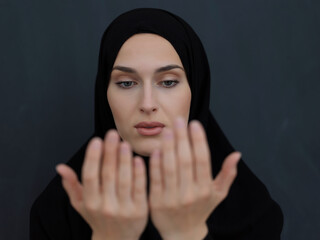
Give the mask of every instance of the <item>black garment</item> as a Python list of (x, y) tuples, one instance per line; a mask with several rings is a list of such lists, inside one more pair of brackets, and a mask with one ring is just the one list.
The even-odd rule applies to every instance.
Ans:
[[(179, 55), (186, 72), (192, 94), (189, 120), (198, 119), (203, 125), (206, 131), (212, 158), (212, 172), (213, 176), (217, 175), (226, 156), (234, 150), (219, 127), (209, 110), (210, 72), (207, 58), (199, 38), (187, 23), (179, 17), (163, 10), (153, 9), (137, 9), (122, 14), (112, 22), (103, 35), (100, 48), (99, 61), (95, 92), (95, 132), (72, 158), (67, 164), (73, 168), (81, 179), (81, 169), (85, 151), (88, 141), (94, 136), (104, 137), (105, 133), (111, 128), (116, 128), (106, 96), (108, 82), (113, 64), (119, 50), (124, 42), (133, 35), (139, 33), (154, 33), (166, 38), (173, 46)], [(205, 239), (221, 240), (226, 239), (234, 240), (249, 239), (266, 239), (271, 240), (280, 238), (283, 222), (283, 217), (280, 207), (271, 198), (265, 186), (248, 168), (242, 160), (238, 163), (238, 174), (231, 188), (228, 196), (214, 211), (209, 217), (207, 221), (209, 232)], [(91, 231), (89, 226), (71, 206), (67, 195), (62, 187), (60, 177), (56, 176), (35, 202), (31, 210), (30, 229), (30, 236), (32, 240), (45, 239), (59, 240), (68, 239), (82, 240), (91, 238)], [(149, 218), (148, 224), (140, 239), (151, 240), (162, 239)], [(145, 162), (148, 169), (148, 158), (144, 157)]]

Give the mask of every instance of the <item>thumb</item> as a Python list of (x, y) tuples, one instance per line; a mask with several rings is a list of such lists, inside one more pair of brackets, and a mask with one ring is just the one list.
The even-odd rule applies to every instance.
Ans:
[(56, 170), (58, 173), (62, 178), (62, 183), (63, 187), (67, 193), (68, 196), (72, 206), (80, 213), (79, 211), (82, 203), (82, 186), (78, 180), (78, 178), (74, 170), (65, 164), (59, 164), (56, 166)]
[(213, 182), (213, 186), (214, 190), (217, 194), (221, 195), (223, 200), (226, 197), (233, 182), (236, 177), (237, 173), (237, 165), (239, 161), (241, 158), (241, 153), (239, 152), (234, 152), (230, 154), (229, 154), (224, 161), (222, 167), (220, 171)]

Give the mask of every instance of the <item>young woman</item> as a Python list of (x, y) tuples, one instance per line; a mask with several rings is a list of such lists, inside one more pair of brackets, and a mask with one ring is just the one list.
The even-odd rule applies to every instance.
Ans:
[(167, 240), (228, 239), (280, 239), (283, 222), (282, 214), (279, 207), (271, 198), (266, 188), (254, 175), (240, 159), (241, 155), (232, 148), (210, 112), (209, 107), (210, 74), (207, 58), (200, 40), (188, 24), (180, 18), (164, 10), (152, 9), (136, 9), (123, 14), (113, 21), (104, 33), (101, 43), (95, 93), (95, 132), (68, 163), (58, 165), (57, 170), (60, 176), (55, 177), (33, 205), (31, 212), (30, 235), (32, 239), (101, 239), (114, 240), (163, 239)]

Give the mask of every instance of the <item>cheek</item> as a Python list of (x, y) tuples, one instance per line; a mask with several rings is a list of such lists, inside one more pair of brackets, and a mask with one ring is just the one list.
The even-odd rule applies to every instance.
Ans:
[(132, 100), (130, 101), (125, 95), (117, 93), (117, 92), (110, 91), (107, 93), (107, 97), (112, 114), (117, 128), (119, 130), (123, 124), (124, 123), (128, 120), (128, 117), (131, 113), (132, 106), (133, 104)]
[(183, 95), (180, 104), (181, 102), (180, 107), (182, 110), (182, 111), (181, 115), (185, 116), (187, 119), (185, 120), (188, 120), (190, 110), (191, 102), (191, 92), (186, 93), (188, 94), (184, 94), (184, 97)]
[(187, 119), (188, 119), (189, 115), (191, 100), (191, 92), (189, 87), (188, 87), (176, 92), (170, 96), (171, 97), (165, 96), (164, 98), (166, 102), (166, 108), (170, 113), (170, 117), (172, 121), (176, 118), (176, 117), (181, 116)]

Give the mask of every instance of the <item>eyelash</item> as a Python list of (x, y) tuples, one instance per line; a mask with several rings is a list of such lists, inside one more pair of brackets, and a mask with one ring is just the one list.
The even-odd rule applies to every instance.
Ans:
[[(118, 82), (116, 83), (119, 87), (124, 89), (128, 89), (132, 88), (132, 84), (130, 87), (126, 87), (122, 84), (127, 83), (135, 83), (132, 81), (121, 81), (123, 82)], [(166, 88), (171, 88), (177, 85), (180, 82), (177, 80), (163, 80), (165, 81), (161, 81), (161, 83), (168, 82), (174, 83), (173, 85), (167, 86), (163, 86)]]

